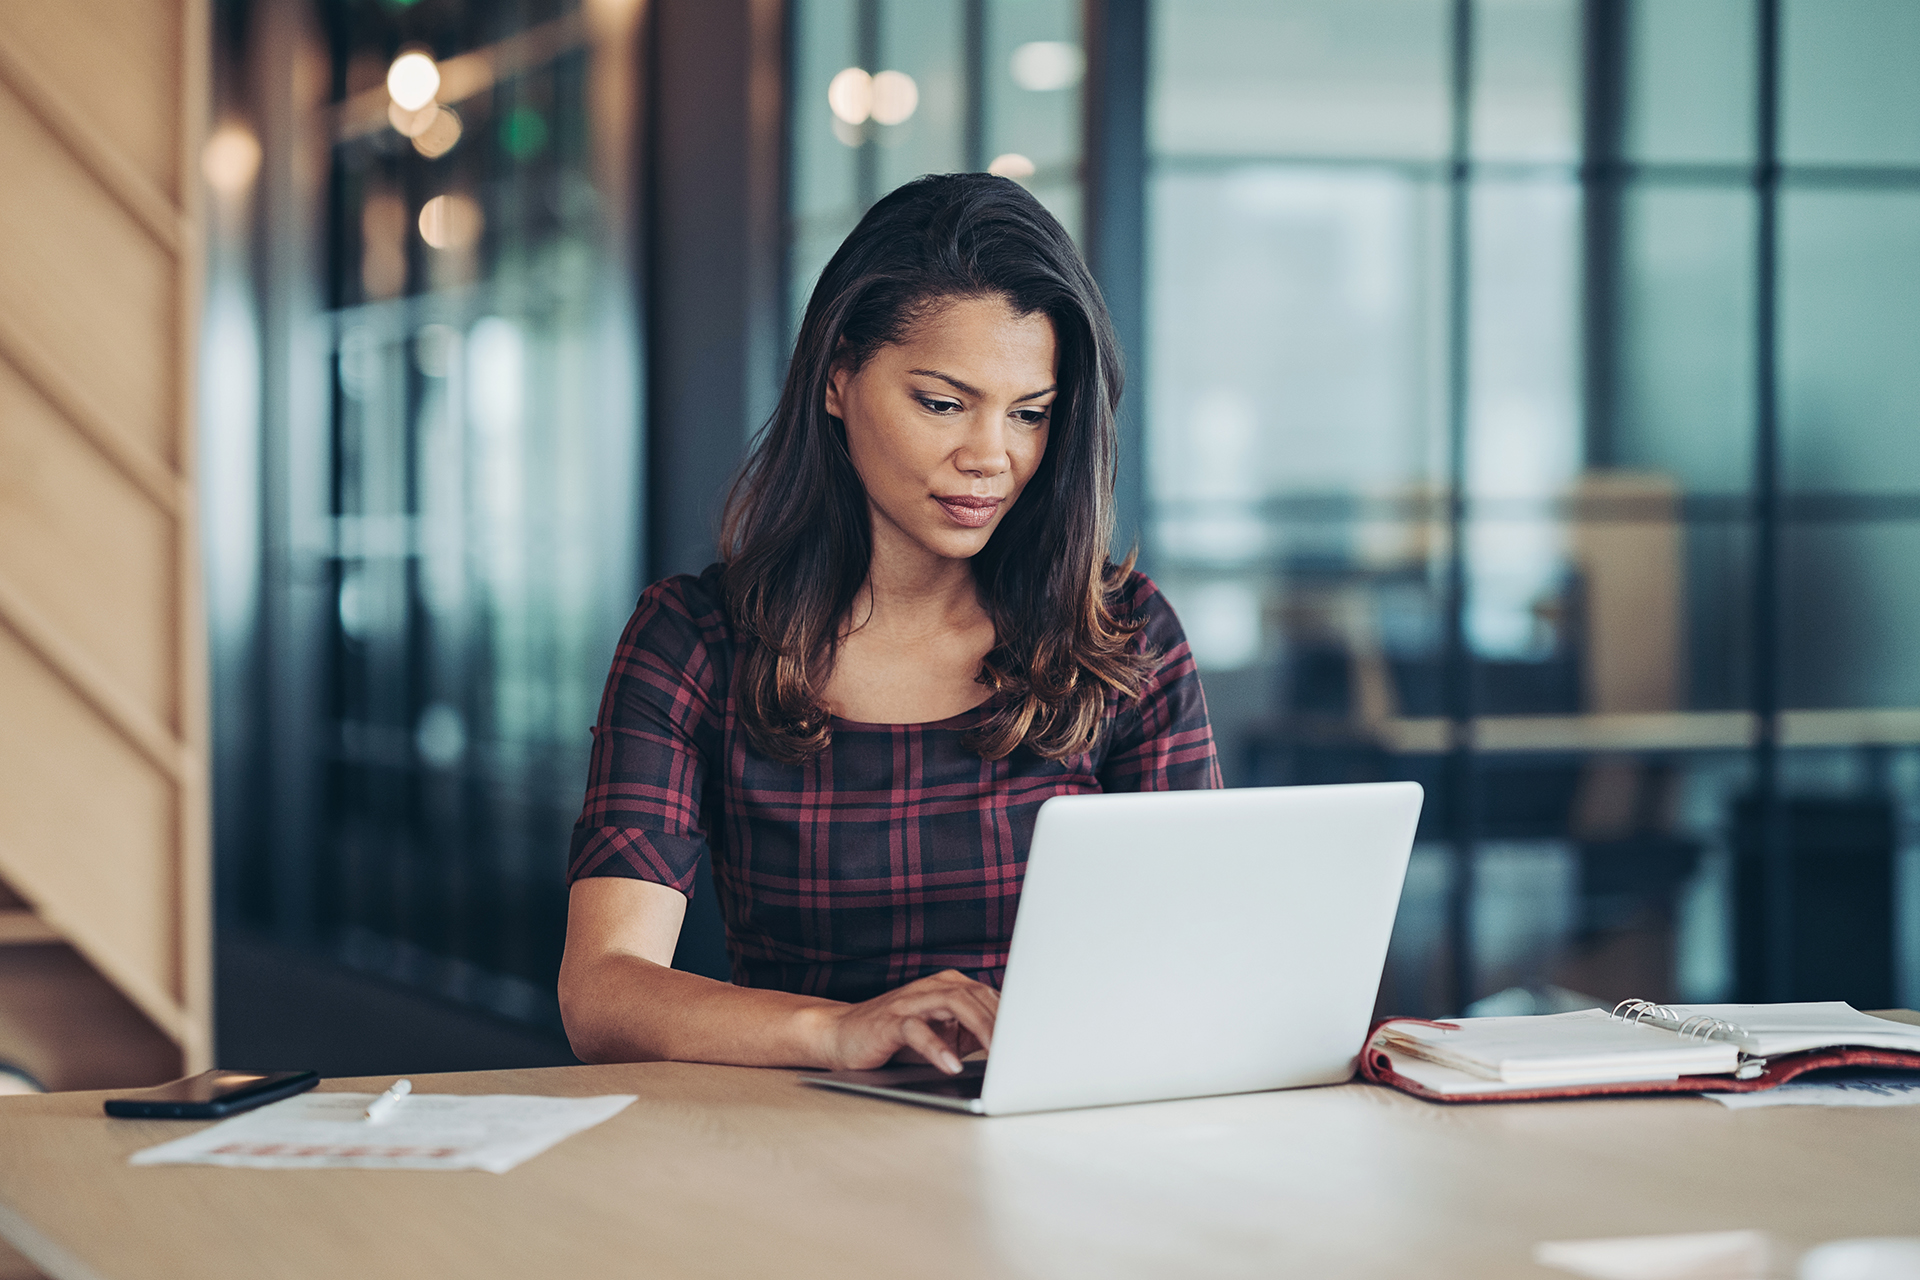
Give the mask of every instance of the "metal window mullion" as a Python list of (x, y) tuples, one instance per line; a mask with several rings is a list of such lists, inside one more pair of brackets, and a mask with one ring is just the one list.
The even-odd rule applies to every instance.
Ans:
[(1779, 781), (1780, 639), (1780, 452), (1778, 410), (1778, 213), (1780, 178), (1778, 139), (1780, 84), (1780, 0), (1758, 0), (1756, 15), (1757, 62), (1756, 95), (1755, 373), (1756, 413), (1754, 440), (1755, 546), (1752, 613), (1753, 641), (1752, 697), (1755, 720), (1754, 777), (1763, 882), (1767, 999), (1780, 1002), (1793, 999), (1793, 866)]
[(1470, 341), (1470, 233), (1473, 0), (1453, 0), (1451, 24), (1450, 77), (1451, 144), (1448, 168), (1447, 395), (1447, 502), (1446, 630), (1442, 676), (1443, 705), (1448, 722), (1448, 750), (1445, 765), (1443, 829), (1449, 843), (1450, 865), (1447, 926), (1451, 955), (1451, 1007), (1460, 1012), (1474, 997), (1474, 934), (1476, 769), (1471, 734), (1474, 707), (1472, 657), (1467, 639), (1468, 567), (1466, 560)]

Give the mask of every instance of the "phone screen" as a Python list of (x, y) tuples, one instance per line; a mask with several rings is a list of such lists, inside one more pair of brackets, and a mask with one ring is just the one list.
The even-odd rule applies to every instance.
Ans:
[(106, 1099), (104, 1105), (108, 1115), (126, 1118), (205, 1119), (228, 1115), (305, 1091), (318, 1083), (318, 1074), (311, 1071), (239, 1071), (218, 1069), (126, 1096)]
[(209, 1102), (241, 1092), (270, 1081), (290, 1078), (305, 1073), (293, 1072), (244, 1072), (215, 1070), (172, 1082), (134, 1094), (142, 1100), (177, 1102)]

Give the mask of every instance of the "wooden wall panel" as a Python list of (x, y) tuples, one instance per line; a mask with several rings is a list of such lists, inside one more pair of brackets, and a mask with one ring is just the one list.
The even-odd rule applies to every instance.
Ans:
[(92, 400), (136, 442), (177, 467), (174, 412), (176, 280), (174, 257), (119, 203), (103, 196), (92, 176), (18, 97), (0, 85), (0, 150), (8, 177), (0, 186), (0, 243), (10, 247), (0, 258), (0, 294), (14, 318), (26, 320), (28, 336), (73, 373)]
[(176, 788), (85, 706), (40, 660), (8, 633), (0, 631), (0, 689), (5, 689), (11, 730), (0, 735), (0, 811), (10, 849), (5, 874), (10, 887), (108, 973), (134, 983), (133, 999), (161, 1018), (171, 1020), (178, 974), (178, 869), (173, 856)]
[(66, 1064), (117, 1063), (86, 1088), (209, 1065), (211, 1027), (204, 636), (195, 529), (192, 375), (198, 326), (200, 176), (209, 39), (206, 0), (0, 0), (0, 1054)]
[(0, 360), (0, 576), (37, 607), (60, 633), (85, 643), (107, 678), (166, 722), (173, 721), (177, 648), (173, 588), (174, 520), (67, 424), (12, 366)]
[(141, 0), (0, 0), (0, 21), (22, 58), (41, 70), (42, 78), (59, 87), (75, 114), (100, 133), (169, 200), (179, 200), (182, 67), (177, 56), (155, 57), (156, 51), (172, 55), (182, 47), (181, 5)]

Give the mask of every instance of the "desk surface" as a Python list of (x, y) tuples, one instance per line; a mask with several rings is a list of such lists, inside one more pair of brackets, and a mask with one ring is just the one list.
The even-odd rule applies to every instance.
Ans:
[[(204, 1167), (128, 1167), (128, 1154), (187, 1131), (179, 1122), (106, 1120), (98, 1092), (0, 1099), (0, 1229), (58, 1280), (135, 1277), (569, 1277), (1050, 1277), (1241, 1276), (1546, 1277), (1529, 1256), (1537, 1240), (1743, 1228), (1765, 1229), (1795, 1250), (1837, 1236), (1920, 1233), (1920, 1108), (1729, 1110), (1695, 1097), (1445, 1107), (1362, 1085), (985, 1120), (800, 1087), (793, 1073), (675, 1063), (418, 1076), (420, 1092), (638, 1093), (635, 1106), (506, 1174), (247, 1170)], [(323, 1089), (383, 1088), (384, 1079), (327, 1081)]]

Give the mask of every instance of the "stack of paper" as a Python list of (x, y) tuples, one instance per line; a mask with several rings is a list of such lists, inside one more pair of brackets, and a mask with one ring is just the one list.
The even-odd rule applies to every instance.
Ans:
[[(1451, 1029), (1407, 1023), (1389, 1024), (1382, 1037), (1389, 1050), (1423, 1059), (1465, 1079), (1442, 1081), (1442, 1092), (1485, 1090), (1491, 1081), (1516, 1090), (1590, 1084), (1671, 1080), (1683, 1075), (1733, 1073), (1739, 1064), (1740, 1047), (1723, 1041), (1689, 1042), (1670, 1032), (1613, 1018), (1604, 1010), (1594, 1009), (1555, 1015), (1455, 1019)], [(1398, 1069), (1427, 1085), (1425, 1075), (1402, 1064)]]

